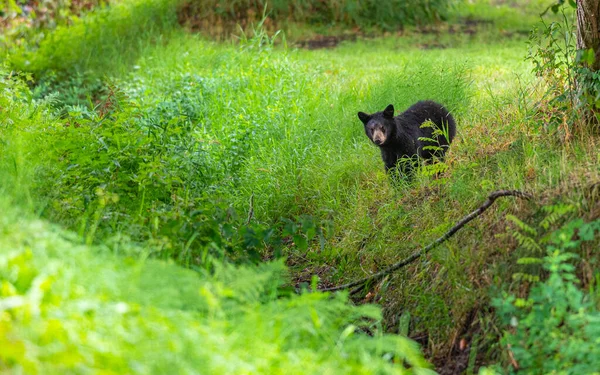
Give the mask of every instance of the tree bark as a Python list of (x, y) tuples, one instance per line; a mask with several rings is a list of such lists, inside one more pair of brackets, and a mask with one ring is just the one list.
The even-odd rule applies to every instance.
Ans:
[(600, 0), (577, 0), (577, 48), (586, 50), (593, 49), (595, 58), (594, 62), (588, 67), (595, 71), (600, 70)]

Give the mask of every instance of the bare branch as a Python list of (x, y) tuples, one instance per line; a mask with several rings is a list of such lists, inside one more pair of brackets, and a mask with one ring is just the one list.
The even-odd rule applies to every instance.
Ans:
[(512, 196), (528, 200), (534, 197), (530, 194), (515, 190), (500, 190), (490, 193), (486, 201), (478, 208), (469, 214), (462, 218), (459, 222), (443, 235), (422, 249), (417, 251), (407, 258), (394, 264), (388, 268), (365, 278), (335, 287), (320, 289), (320, 291), (335, 291), (352, 288), (350, 294), (355, 294), (364, 288), (366, 283), (379, 280), (397, 270), (413, 262), (450, 238), (466, 224), (475, 218), (479, 216), (493, 204), (495, 200), (501, 197)]

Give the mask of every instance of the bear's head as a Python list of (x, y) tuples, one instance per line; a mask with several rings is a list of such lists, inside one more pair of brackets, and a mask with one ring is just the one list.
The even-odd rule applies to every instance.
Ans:
[(371, 115), (363, 112), (358, 112), (359, 119), (363, 122), (365, 131), (366, 134), (373, 143), (378, 146), (383, 146), (392, 137), (395, 130), (394, 113), (394, 106), (391, 104), (386, 107), (384, 111), (375, 113)]

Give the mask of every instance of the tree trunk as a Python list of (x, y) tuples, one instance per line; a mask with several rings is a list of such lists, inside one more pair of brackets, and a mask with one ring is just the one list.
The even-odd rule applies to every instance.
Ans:
[(600, 70), (600, 0), (577, 0), (577, 48), (585, 50), (593, 49), (595, 58), (594, 62), (588, 67), (595, 71)]
[[(577, 50), (591, 51), (592, 56), (587, 55), (583, 62), (585, 66), (594, 72), (600, 71), (600, 0), (577, 0)], [(583, 108), (582, 119), (595, 132), (600, 131), (600, 108), (597, 103), (591, 102), (587, 102), (587, 107)], [(575, 84), (580, 95), (582, 91), (590, 90), (591, 88), (588, 83), (583, 82), (584, 77), (577, 77)], [(598, 92), (589, 93), (588, 91), (587, 95), (597, 96)], [(578, 94), (577, 103), (581, 99)], [(594, 57), (593, 62), (590, 58)]]

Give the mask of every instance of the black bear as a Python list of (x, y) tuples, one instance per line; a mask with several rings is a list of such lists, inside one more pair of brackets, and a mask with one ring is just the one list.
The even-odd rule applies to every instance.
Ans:
[[(432, 101), (419, 101), (410, 107), (404, 112), (394, 118), (394, 108), (391, 104), (386, 107), (384, 111), (370, 115), (363, 112), (358, 112), (359, 119), (363, 122), (366, 134), (372, 142), (380, 148), (386, 171), (390, 172), (398, 167), (405, 174), (410, 174), (416, 157), (428, 162), (435, 157), (443, 159), (445, 153), (456, 133), (456, 125), (452, 116), (442, 105)], [(399, 165), (397, 164), (401, 159), (405, 159)]]

